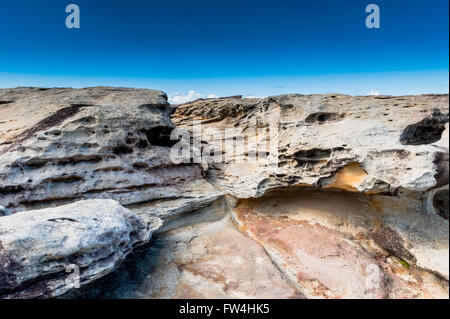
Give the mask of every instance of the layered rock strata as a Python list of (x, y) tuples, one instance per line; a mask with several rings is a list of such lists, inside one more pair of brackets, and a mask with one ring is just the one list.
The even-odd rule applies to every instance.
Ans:
[[(109, 298), (448, 298), (448, 132), (448, 95), (390, 96), (353, 97), (339, 94), (317, 95), (287, 95), (258, 99), (236, 97), (200, 100), (173, 108), (168, 104), (166, 95), (159, 91), (101, 87), (76, 90), (27, 88), (0, 90), (0, 199), (1, 211), (0, 224), (12, 218), (28, 219), (26, 210), (56, 206), (66, 215), (65, 204), (90, 199), (112, 199), (127, 207), (142, 231), (104, 272), (93, 258), (91, 267), (98, 270), (91, 280), (82, 280), (82, 289), (72, 289), (64, 297)], [(19, 284), (12, 288), (4, 288), (3, 296), (35, 296)], [(131, 247), (147, 241), (151, 239), (121, 264)], [(46, 296), (56, 296), (70, 289), (56, 288)], [(99, 215), (90, 213), (90, 223), (95, 223)], [(45, 214), (46, 209), (33, 211), (34, 215)], [(24, 248), (16, 256), (27, 256)], [(39, 272), (34, 275), (38, 282), (42, 280)], [(7, 269), (3, 274), (19, 275)], [(43, 250), (57, 249), (50, 245)]]
[(180, 188), (191, 182), (197, 183), (195, 187), (186, 187), (194, 192), (202, 180), (202, 171), (200, 165), (173, 165), (168, 154), (171, 146), (177, 141), (170, 141), (170, 132), (174, 128), (169, 115), (171, 111), (166, 95), (159, 91), (115, 88), (61, 89), (45, 89), (25, 88), (0, 91), (1, 109), (0, 130), (0, 204), (12, 211), (18, 211), (68, 203), (76, 200), (96, 198), (114, 199), (125, 205), (164, 198), (176, 198), (182, 196)]

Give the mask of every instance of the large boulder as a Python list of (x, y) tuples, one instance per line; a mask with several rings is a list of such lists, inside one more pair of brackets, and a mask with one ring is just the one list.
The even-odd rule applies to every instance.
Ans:
[(93, 281), (115, 270), (136, 245), (146, 242), (150, 240), (152, 232), (160, 226), (160, 220), (155, 217), (151, 223), (145, 224), (132, 212), (122, 207), (118, 202), (111, 200), (88, 200), (77, 202), (69, 205), (33, 211), (20, 212), (6, 217), (0, 217), (0, 298), (20, 298), (53, 297)]

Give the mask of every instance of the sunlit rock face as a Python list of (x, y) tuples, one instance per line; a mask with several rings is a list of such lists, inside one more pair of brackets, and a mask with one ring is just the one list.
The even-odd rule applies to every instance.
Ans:
[[(43, 297), (84, 298), (448, 298), (449, 249), (448, 200), (448, 137), (448, 95), (354, 97), (336, 94), (320, 95), (287, 95), (258, 99), (236, 97), (200, 100), (175, 107), (169, 105), (165, 94), (160, 91), (100, 87), (75, 90), (27, 88), (0, 90), (0, 217), (0, 244), (9, 249), (0, 250), (0, 292), (3, 297), (38, 297), (20, 282), (7, 286), (5, 278), (26, 278), (52, 288)], [(15, 249), (1, 231), (2, 227), (19, 234), (17, 215), (26, 223), (31, 209), (34, 216), (43, 215), (35, 229), (50, 229), (55, 236), (70, 236), (72, 243), (80, 243), (87, 237), (94, 248), (98, 229), (110, 229), (111, 214), (124, 222), (119, 238), (129, 231), (125, 246), (111, 245), (113, 259), (107, 266), (93, 253), (88, 256), (92, 276), (82, 280), (80, 289), (67, 288), (61, 264), (47, 277), (45, 257), (32, 275), (23, 268), (7, 268), (9, 260), (27, 260), (33, 245)], [(106, 199), (115, 209), (85, 209), (85, 199)], [(66, 247), (51, 240), (42, 242), (41, 251), (45, 253)], [(55, 207), (52, 214), (61, 214), (63, 222), (56, 224), (46, 219), (49, 207)], [(83, 225), (97, 225), (77, 228), (77, 218), (83, 218)], [(128, 218), (133, 218), (132, 228), (126, 226)], [(58, 281), (46, 283), (46, 277)]]
[[(205, 100), (186, 104), (178, 107), (172, 118), (177, 127), (193, 131), (193, 123), (200, 123), (202, 134), (196, 136), (203, 141), (204, 149), (223, 150), (217, 155), (224, 159), (216, 163), (214, 158), (209, 158), (208, 179), (226, 193), (239, 198), (259, 197), (269, 189), (303, 184), (318, 187), (336, 187), (350, 191), (378, 193), (422, 192), (448, 182), (448, 95), (431, 95), (391, 97), (387, 96), (354, 97), (336, 94), (322, 95), (285, 95), (260, 99), (250, 99), (234, 98)], [(243, 148), (229, 146), (232, 140), (245, 139), (245, 144)]]
[[(244, 232), (261, 244), (279, 267), (299, 288), (308, 298), (445, 298), (447, 294), (443, 278), (448, 278), (448, 223), (431, 212), (424, 212), (422, 200), (416, 198), (358, 194), (340, 191), (319, 191), (312, 189), (293, 188), (288, 190), (273, 192), (259, 199), (240, 200), (235, 208), (234, 216)], [(432, 274), (440, 274), (441, 279)]]

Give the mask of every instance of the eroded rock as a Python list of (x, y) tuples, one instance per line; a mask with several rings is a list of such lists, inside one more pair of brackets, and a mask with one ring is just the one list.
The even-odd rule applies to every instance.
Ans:
[(10, 216), (0, 218), (0, 298), (44, 298), (57, 296), (79, 285), (84, 285), (97, 279), (115, 270), (136, 245), (149, 241), (154, 230), (160, 226), (160, 220), (156, 217), (150, 224), (145, 224), (133, 213), (112, 200), (87, 200), (60, 207), (17, 213)]
[[(442, 223), (436, 215), (423, 215), (421, 200), (410, 198), (398, 198), (385, 196), (357, 194), (340, 191), (320, 191), (312, 189), (293, 188), (288, 191), (276, 191), (258, 199), (241, 200), (237, 203), (234, 215), (244, 232), (262, 244), (277, 265), (299, 288), (308, 298), (444, 298), (448, 296), (448, 222)], [(434, 276), (435, 272), (439, 274), (447, 279), (440, 279)]]
[[(320, 187), (332, 183), (337, 174), (342, 176), (341, 180), (357, 177), (348, 184), (337, 181), (336, 187), (362, 192), (394, 193), (398, 191), (422, 192), (437, 186), (445, 179), (436, 180), (435, 174), (444, 174), (449, 161), (435, 160), (448, 152), (448, 95), (434, 95), (379, 97), (357, 97), (335, 94), (322, 95), (285, 95), (259, 99), (234, 98), (202, 100), (179, 106), (172, 118), (177, 127), (189, 130), (193, 136), (202, 141), (204, 150), (214, 149), (223, 151), (219, 155), (223, 160), (216, 162), (214, 158), (206, 158), (210, 169), (207, 174), (208, 180), (224, 192), (239, 198), (259, 197), (270, 189), (301, 184)], [(221, 147), (243, 138), (246, 146), (241, 148)], [(201, 134), (194, 135), (192, 124), (201, 125)], [(354, 176), (356, 167), (359, 167), (358, 176)]]
[(434, 194), (433, 199), (433, 204), (436, 211), (438, 215), (439, 215), (443, 218), (448, 220), (449, 216), (449, 191), (448, 189), (446, 190), (440, 190)]
[(175, 141), (170, 140), (170, 132), (174, 127), (170, 119), (171, 108), (167, 102), (167, 96), (161, 91), (103, 87), (81, 89), (53, 89), (43, 90), (31, 88), (0, 90), (0, 99), (11, 102), (2, 106), (0, 118), (0, 204), (13, 211), (17, 211), (48, 207), (54, 204), (63, 204), (82, 199), (98, 198), (113, 199), (124, 205), (168, 198), (183, 197), (181, 189), (185, 185), (202, 179), (201, 165), (174, 165), (169, 158), (170, 147)]
[[(0, 219), (0, 294), (4, 297), (53, 297), (69, 291), (64, 297), (111, 298), (448, 298), (449, 247), (448, 204), (448, 135), (448, 95), (354, 97), (336, 94), (318, 95), (287, 95), (258, 99), (235, 97), (201, 100), (172, 108), (161, 91), (98, 87), (75, 90), (27, 88), (0, 90), (0, 202), (2, 215), (14, 214)], [(67, 289), (65, 271), (74, 261), (81, 262), (82, 289)], [(183, 161), (173, 161), (173, 149), (190, 146)], [(109, 200), (96, 209), (90, 203), (100, 203), (100, 199), (115, 199), (127, 208)], [(130, 253), (135, 246), (148, 241), (152, 237), (152, 242)], [(170, 134), (175, 127), (188, 135)], [(47, 208), (74, 202), (71, 206)]]
[(258, 243), (242, 234), (231, 221), (223, 200), (219, 200), (207, 207), (172, 221), (166, 227), (159, 230), (148, 249), (136, 251), (128, 262), (116, 272), (84, 288), (74, 291), (64, 298), (179, 298), (185, 299), (198, 298), (304, 298), (303, 294), (284, 277)]

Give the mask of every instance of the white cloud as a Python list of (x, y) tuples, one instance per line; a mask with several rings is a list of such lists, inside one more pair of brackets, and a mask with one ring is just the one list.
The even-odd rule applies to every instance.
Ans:
[(373, 95), (374, 96), (379, 95), (379, 92), (377, 91), (371, 90), (373, 91), (370, 91), (368, 95)]
[(187, 92), (189, 93), (177, 93), (169, 96), (168, 101), (169, 99), (169, 103), (174, 104), (181, 104), (196, 100), (202, 98), (218, 98), (218, 96), (214, 94), (210, 94), (206, 96), (197, 92), (193, 90), (191, 90)]
[(195, 90), (190, 90), (187, 94), (183, 93), (177, 93), (173, 95), (169, 95), (169, 102), (175, 104), (180, 104), (195, 100), (201, 98), (203, 95), (194, 91)]

